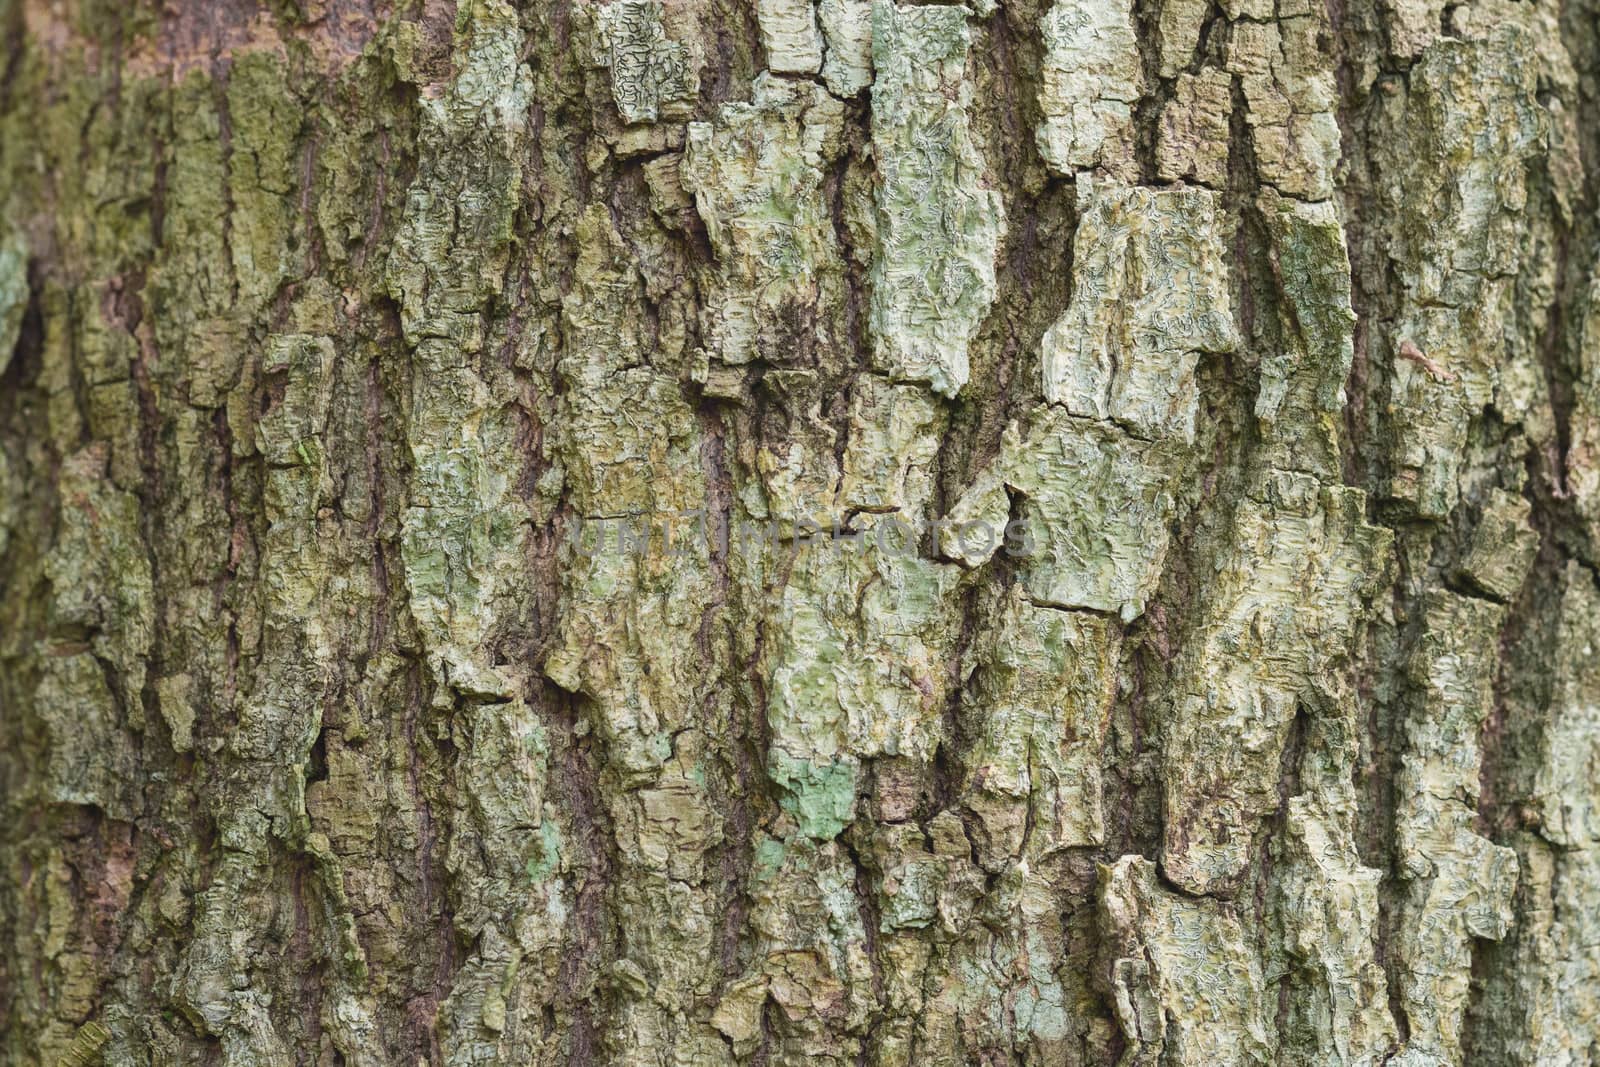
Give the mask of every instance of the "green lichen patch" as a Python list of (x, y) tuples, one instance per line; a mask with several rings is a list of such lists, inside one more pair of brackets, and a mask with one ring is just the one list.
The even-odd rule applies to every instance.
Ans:
[(901, 7), (887, 0), (876, 0), (873, 10), (872, 53), (876, 75), (872, 96), (872, 133), (878, 181), (876, 188), (878, 244), (871, 274), (872, 298), (870, 317), (875, 366), (897, 380), (920, 381), (944, 396), (956, 396), (969, 377), (968, 344), (997, 293), (994, 259), (1005, 224), (1001, 196), (985, 182), (985, 162), (971, 130), (972, 84), (967, 74), (968, 10), (958, 6)]

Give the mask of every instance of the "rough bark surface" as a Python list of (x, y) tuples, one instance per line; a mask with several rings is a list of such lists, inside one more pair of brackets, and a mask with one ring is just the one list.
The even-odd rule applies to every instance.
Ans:
[(1594, 1067), (1600, 1060), (1600, 124), (1596, 0), (976, 0), (969, 6), (884, 0), (272, 0), (0, 0), (0, 1060), (25, 1065), (910, 1064)]

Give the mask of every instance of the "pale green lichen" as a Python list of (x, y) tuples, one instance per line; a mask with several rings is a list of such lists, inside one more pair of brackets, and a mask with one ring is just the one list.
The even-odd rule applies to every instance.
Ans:
[(830, 91), (839, 97), (851, 97), (872, 84), (872, 0), (817, 0), (817, 14), (826, 46), (821, 76)]
[[(1106, 423), (1073, 417), (1060, 407), (1050, 407), (1026, 436), (1009, 430), (994, 466), (979, 476), (951, 511), (953, 522), (982, 522), (992, 529), (1004, 527), (1008, 488), (1020, 496), (1016, 514), (1033, 543), (1020, 562), (1022, 582), (1030, 597), (1040, 604), (1118, 614), (1128, 621), (1140, 615), (1159, 578), (1170, 540), (1169, 523), (1175, 510), (1174, 475), (1184, 465), (1181, 445), (1139, 440)], [(960, 531), (948, 530), (943, 551), (972, 565), (987, 559), (1004, 544), (1001, 538), (982, 539), (983, 553), (954, 552)]]
[(1231, 318), (1225, 240), (1226, 225), (1217, 195), (1203, 189), (1146, 189), (1084, 180), (1078, 182), (1080, 221), (1074, 240), (1074, 299), (1064, 315), (1046, 332), (1042, 344), (1044, 397), (1077, 416), (1114, 422), (1137, 438), (1193, 440), (1197, 397), (1193, 376), (1200, 354), (1231, 351), (1237, 344)]
[[(423, 100), (423, 142), (431, 146), (430, 167), (419, 174), (407, 192), (405, 217), (385, 270), (389, 291), (400, 304), (404, 329), (420, 368), (413, 381), (408, 434), (417, 479), (403, 527), (403, 554), (412, 610), (427, 639), (431, 658), (450, 688), (481, 697), (502, 698), (510, 695), (504, 675), (484, 663), (480, 647), (488, 631), (484, 609), (519, 563), (523, 515), (507, 498), (514, 478), (495, 442), (512, 431), (490, 402), (487, 387), (466, 356), (482, 347), (479, 311), (500, 288), (521, 177), (520, 164), (512, 149), (526, 120), (531, 81), (518, 56), (515, 13), (497, 0), (480, 0), (457, 43), (458, 74), (444, 94)], [(454, 254), (455, 247), (473, 247), (471, 257)]]
[(821, 840), (833, 839), (855, 819), (858, 761), (846, 758), (821, 759), (791, 756), (781, 747), (768, 754), (767, 774), (781, 791), (779, 802), (783, 809), (795, 819), (800, 834)]
[[(143, 727), (143, 690), (156, 621), (151, 564), (143, 543), (137, 497), (116, 488), (107, 478), (105, 448), (92, 445), (65, 458), (60, 471), (61, 513), (55, 539), (43, 565), (51, 589), (50, 624), (56, 639), (70, 646), (52, 654), (69, 655), (71, 645), (86, 643), (93, 657), (107, 665), (105, 676), (92, 682), (73, 669), (62, 683), (83, 691), (84, 686), (115, 701), (122, 713), (101, 706), (96, 715), (123, 720), (126, 727)], [(60, 735), (60, 747), (77, 748), (70, 736), (74, 710), (71, 700), (46, 702), (46, 718)], [(95, 745), (85, 745), (71, 760), (96, 760)], [(115, 685), (115, 693), (108, 691), (107, 681)], [(114, 738), (102, 735), (107, 746)]]
[(1508, 24), (1483, 43), (1441, 41), (1422, 56), (1402, 93), (1383, 95), (1376, 122), (1387, 144), (1405, 148), (1384, 150), (1378, 184), (1389, 257), (1399, 275), (1404, 300), (1383, 343), (1392, 367), (1386, 400), (1396, 428), (1388, 440), (1382, 493), (1409, 503), (1423, 519), (1447, 516), (1458, 497), (1457, 481), (1470, 418), (1491, 399), (1508, 341), (1499, 325), (1515, 318), (1516, 276), (1524, 254), (1520, 221), (1528, 195), (1528, 162), (1545, 135), (1546, 121), (1537, 100), (1537, 72), (1527, 35)]
[(716, 272), (702, 328), (712, 353), (723, 363), (742, 364), (758, 359), (784, 366), (808, 349), (829, 351), (845, 343), (836, 309), (845, 301), (843, 265), (824, 186), (827, 171), (842, 149), (843, 107), (820, 88), (763, 76), (757, 79), (752, 103), (725, 104), (714, 122), (691, 122), (681, 168), (684, 188), (693, 194), (716, 256)]
[(970, 37), (967, 8), (956, 6), (901, 7), (887, 0), (876, 0), (873, 8), (872, 53), (876, 76), (872, 96), (872, 131), (878, 182), (876, 187), (878, 244), (871, 274), (871, 325), (875, 366), (897, 380), (926, 382), (938, 394), (956, 396), (969, 378), (968, 344), (997, 293), (994, 261), (1004, 227), (1004, 211), (999, 194), (985, 183), (985, 162), (971, 131), (972, 86), (966, 70)]
[(1093, 0), (1059, 0), (1040, 17), (1039, 29), (1045, 48), (1039, 93), (1040, 122), (1035, 134), (1041, 156), (1056, 171), (1070, 175), (1080, 169), (1097, 168), (1124, 180), (1136, 180), (1134, 110), (1141, 97), (1143, 80), (1131, 5)]
[(19, 234), (0, 220), (0, 375), (4, 374), (14, 355), (28, 301), (29, 288), (27, 276), (27, 249)]
[(1569, 438), (1566, 476), (1577, 509), (1584, 522), (1587, 558), (1592, 562), (1600, 562), (1600, 274), (1595, 274), (1582, 298), (1581, 323), (1575, 348), (1578, 361), (1575, 375), (1573, 409), (1569, 417)]
[[(1233, 103), (1231, 78), (1223, 71), (1207, 68), (1194, 75), (1185, 71), (1176, 75), (1172, 98), (1163, 107), (1158, 128), (1156, 149), (1158, 175), (1164, 181), (1189, 180), (1210, 188), (1222, 188), (1227, 181), (1228, 142)], [(1176, 5), (1163, 5), (1164, 13)]]
[(1155, 865), (1139, 856), (1125, 856), (1113, 865), (1100, 867), (1098, 898), (1103, 964), (1107, 968), (1116, 1019), (1129, 1046), (1125, 1064), (1171, 1064), (1175, 1067), (1224, 1067), (1273, 1063), (1261, 967), (1247, 931), (1228, 903), (1183, 896), (1165, 889), (1158, 881)]
[(763, 663), (771, 734), (769, 766), (785, 788), (795, 809), (807, 813), (808, 830), (829, 838), (842, 827), (847, 807), (836, 798), (841, 779), (840, 762), (853, 767), (862, 759), (885, 755), (929, 762), (943, 733), (942, 715), (951, 676), (944, 668), (956, 640), (954, 597), (959, 568), (885, 551), (870, 540), (861, 544), (825, 543), (799, 548), (772, 614)]
[(1499, 601), (1509, 601), (1515, 597), (1528, 573), (1538, 546), (1538, 536), (1530, 524), (1531, 507), (1524, 499), (1500, 489), (1493, 489), (1485, 504), (1456, 575), (1459, 580)]
[[(1211, 570), (1195, 629), (1174, 670), (1173, 703), (1164, 729), (1163, 752), (1170, 817), (1165, 824), (1161, 872), (1181, 889), (1196, 893), (1214, 892), (1236, 884), (1249, 867), (1252, 837), (1261, 819), (1277, 807), (1281, 756), (1300, 701), (1350, 654), (1357, 629), (1385, 565), (1390, 534), (1365, 522), (1365, 494), (1345, 487), (1326, 487), (1304, 473), (1274, 472), (1241, 502)], [(1309, 588), (1318, 591), (1313, 602), (1305, 594)]]
[(1278, 468), (1307, 471), (1327, 480), (1340, 473), (1339, 441), (1345, 403), (1344, 387), (1353, 361), (1355, 316), (1351, 307), (1350, 272), (1345, 233), (1332, 202), (1307, 204), (1263, 190), (1259, 203), (1277, 263), (1277, 275), (1284, 297), (1278, 314), (1280, 343), (1262, 357), (1254, 414), (1268, 429), (1271, 463)]
[(917, 528), (934, 496), (937, 458), (946, 416), (938, 400), (919, 386), (894, 384), (872, 373), (857, 377), (852, 395), (847, 437), (837, 498), (840, 512), (898, 513), (906, 524), (905, 532), (914, 543)]
[(1520, 831), (1510, 837), (1518, 853), (1517, 918), (1478, 998), (1475, 1055), (1520, 1067), (1581, 1064), (1600, 1037), (1600, 962), (1593, 949), (1593, 897), (1600, 889), (1600, 795), (1594, 770), (1600, 758), (1600, 712), (1596, 705), (1600, 602), (1591, 573), (1577, 564), (1569, 564), (1561, 575), (1550, 644), (1525, 647), (1521, 656), (1539, 676), (1534, 686), (1512, 694), (1508, 714), (1521, 720), (1517, 731), (1528, 740), (1514, 779), (1517, 790), (1526, 791)]
[(1325, 200), (1333, 194), (1334, 169), (1340, 158), (1340, 133), (1335, 107), (1338, 96), (1334, 65), (1323, 42), (1330, 30), (1325, 17), (1313, 4), (1298, 10), (1267, 11), (1265, 21), (1247, 17), (1232, 24), (1224, 68), (1239, 81), (1247, 106), (1245, 113), (1260, 179), (1284, 194), (1307, 200)]
[(1381, 870), (1361, 863), (1356, 844), (1359, 808), (1354, 779), (1358, 753), (1360, 703), (1334, 672), (1325, 672), (1301, 703), (1303, 732), (1291, 771), (1303, 791), (1286, 799), (1282, 837), (1273, 845), (1267, 947), (1262, 960), (1268, 973), (1281, 974), (1279, 1039), (1284, 1063), (1307, 1067), (1368, 1067), (1381, 1063), (1393, 1047), (1399, 1030), (1390, 1010), (1387, 977), (1379, 955), (1382, 924)]
[(1457, 1062), (1462, 1054), (1462, 1029), (1470, 992), (1472, 939), (1501, 940), (1513, 920), (1512, 897), (1518, 878), (1517, 854), (1482, 837), (1474, 827), (1479, 784), (1478, 732), (1489, 713), (1495, 649), (1505, 609), (1489, 602), (1439, 591), (1426, 599), (1420, 636), (1409, 660), (1409, 679), (1414, 687), (1413, 710), (1404, 725), (1404, 751), (1396, 785), (1398, 862), (1403, 883), (1403, 909), (1394, 950), (1398, 964), (1396, 990), (1409, 1024), (1409, 1038), (1401, 1055), (1392, 1061), (1410, 1067)]
[(993, 597), (967, 658), (976, 666), (963, 692), (964, 712), (976, 737), (966, 757), (965, 805), (977, 816), (976, 849), (985, 869), (997, 870), (1023, 856), (1042, 857), (1061, 849), (1101, 844), (1105, 833), (1101, 780), (1102, 751), (1116, 689), (1115, 666), (1120, 642), (1111, 622), (1100, 616), (1034, 606), (1014, 587), (1009, 595)]
[(595, 8), (599, 61), (610, 68), (613, 98), (625, 123), (655, 122), (660, 117), (680, 117), (685, 105), (693, 100), (699, 89), (697, 66), (687, 45), (668, 38), (664, 26), (664, 7), (658, 0), (615, 0)]
[(817, 28), (813, 0), (757, 0), (756, 12), (769, 69), (778, 73), (801, 74), (817, 74), (822, 64), (823, 42)]

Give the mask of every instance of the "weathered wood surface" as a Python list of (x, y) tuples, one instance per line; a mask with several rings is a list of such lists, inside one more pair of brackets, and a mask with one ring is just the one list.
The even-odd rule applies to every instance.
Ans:
[(0, 1054), (7, 1064), (732, 1064), (1580, 1067), (1600, 1062), (1600, 284), (1596, 269), (1600, 59), (1595, 0), (1132, 0), (978, 0), (970, 6), (866, 0), (367, 1), (8, 0), (0, 100)]

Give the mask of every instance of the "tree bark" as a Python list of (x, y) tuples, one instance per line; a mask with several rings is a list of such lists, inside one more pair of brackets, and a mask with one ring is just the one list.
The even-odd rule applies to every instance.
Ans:
[(1596, 0), (1016, 0), (913, 4), (882, 0), (274, 0), (8, 0), (0, 124), (0, 1046), (9, 1064), (551, 1064), (1588, 1065), (1600, 1062), (1600, 279), (1596, 271), (1600, 64)]

